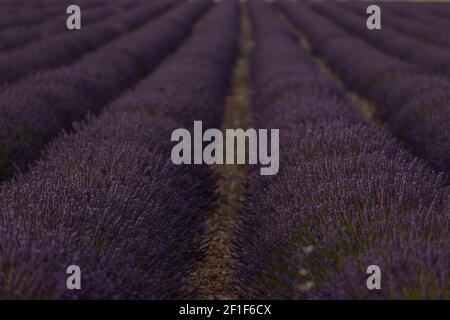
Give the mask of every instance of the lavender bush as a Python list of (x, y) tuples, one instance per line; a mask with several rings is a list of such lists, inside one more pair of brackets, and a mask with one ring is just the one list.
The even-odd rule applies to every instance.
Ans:
[[(68, 0), (0, 0), (0, 299), (178, 299), (202, 296), (277, 299), (449, 299), (450, 197), (449, 174), (450, 126), (448, 61), (447, 5), (383, 3), (383, 35), (353, 29), (357, 25), (364, 30), (366, 5), (358, 3), (313, 3), (286, 1), (217, 1), (77, 0), (83, 11), (83, 32), (64, 31)], [(280, 129), (280, 171), (274, 176), (261, 176), (258, 164), (243, 170), (227, 166), (217, 171), (205, 165), (175, 165), (171, 160), (171, 136), (175, 129), (193, 130), (193, 122), (201, 119), (204, 129), (239, 123), (241, 115), (257, 129)], [(349, 101), (355, 92), (375, 103), (374, 125), (367, 122)], [(70, 264), (81, 268), (81, 290), (69, 290), (66, 283)], [(368, 290), (368, 266), (381, 267), (381, 290)], [(310, 50), (324, 60), (341, 82), (324, 74), (323, 64)], [(251, 30), (247, 30), (246, 10), (240, 11), (240, 6), (249, 7)], [(249, 80), (247, 76), (247, 50), (252, 49)], [(248, 92), (252, 94), (250, 115), (246, 107)], [(195, 281), (204, 276), (218, 282)], [(299, 30), (310, 43), (299, 40)], [(240, 20), (245, 22), (240, 35)]]
[[(422, 19), (416, 17), (415, 14), (418, 11), (422, 14), (423, 10), (415, 10), (415, 6), (409, 3), (397, 4), (399, 3), (372, 3), (379, 5), (382, 10), (383, 20), (383, 25), (386, 25), (390, 28), (402, 33), (404, 35), (412, 35), (417, 39), (430, 44), (441, 46), (446, 48), (450, 48), (450, 37), (446, 34), (446, 30), (450, 27), (450, 24), (446, 22), (445, 24), (434, 17)], [(359, 2), (350, 1), (345, 5), (350, 9), (359, 14), (365, 14), (367, 6)]]
[[(99, 117), (77, 126), (76, 132), (58, 139), (46, 152), (44, 157), (29, 173), (3, 185), (0, 195), (0, 296), (4, 298), (113, 298), (164, 299), (184, 297), (183, 279), (202, 255), (199, 239), (206, 211), (213, 204), (215, 180), (208, 168), (201, 166), (174, 166), (170, 159), (170, 133), (184, 121), (191, 122), (195, 119), (206, 119), (212, 113), (220, 117), (223, 102), (237, 45), (238, 7), (236, 1), (227, 1), (214, 7), (191, 40), (159, 67), (157, 71), (139, 84), (137, 88), (110, 106)], [(80, 291), (70, 292), (65, 287), (65, 268), (70, 264), (77, 264), (82, 268), (84, 288)]]
[(43, 69), (48, 69), (58, 67), (69, 63), (122, 35), (127, 31), (135, 29), (146, 23), (148, 19), (154, 17), (171, 7), (172, 1), (164, 2), (154, 2), (131, 9), (119, 15), (111, 17), (110, 19), (87, 26), (76, 32), (67, 32), (48, 39), (32, 43), (30, 45), (19, 48), (0, 55), (0, 87), (9, 84), (19, 79)]
[[(449, 223), (449, 189), (444, 187), (444, 179), (408, 153), (386, 132), (365, 123), (351, 107), (334, 83), (320, 75), (311, 56), (302, 49), (268, 5), (261, 2), (250, 2), (252, 25), (256, 41), (252, 62), (255, 98), (254, 105), (258, 126), (268, 128), (280, 128), (280, 172), (274, 177), (262, 177), (253, 172), (250, 176), (243, 205), (240, 211), (243, 220), (236, 246), (240, 263), (239, 276), (242, 298), (334, 298), (443, 298), (449, 294), (445, 282), (449, 265), (445, 249), (448, 245)], [(365, 268), (373, 264), (379, 265), (389, 285), (376, 292), (367, 290)], [(289, 79), (281, 83), (280, 78)]]
[(0, 15), (0, 27), (2, 30), (7, 28), (12, 27), (19, 25), (29, 25), (40, 22), (45, 20), (49, 17), (57, 15), (64, 11), (67, 6), (65, 8), (62, 4), (61, 6), (55, 6), (43, 8), (42, 10), (24, 10), (17, 14), (14, 10), (3, 9)]
[(368, 44), (364, 41), (353, 36), (326, 18), (314, 12), (304, 4), (285, 1), (278, 1), (279, 5), (295, 25), (303, 31), (311, 41), (313, 47), (341, 77), (345, 84), (351, 89), (377, 103), (376, 115), (387, 123), (390, 130), (399, 138), (416, 154), (426, 159), (435, 169), (450, 173), (450, 138), (449, 97), (450, 82), (447, 77), (428, 73), (415, 66), (383, 53)]
[[(3, 53), (31, 43), (31, 42), (46, 39), (59, 33), (67, 32), (66, 22), (67, 16), (64, 9), (60, 15), (42, 22), (37, 25), (27, 26), (19, 26), (0, 31), (0, 52)], [(82, 8), (82, 26), (88, 26), (101, 20), (118, 13), (126, 9), (133, 7), (134, 3), (125, 3), (118, 1), (118, 2), (107, 5), (92, 8), (88, 7), (87, 9)]]
[(42, 147), (63, 130), (70, 129), (73, 122), (81, 120), (89, 112), (98, 113), (104, 105), (135, 83), (147, 72), (153, 68), (166, 56), (177, 47), (187, 35), (191, 26), (208, 5), (204, 0), (194, 4), (184, 4), (174, 9), (142, 28), (103, 47), (79, 60), (74, 64), (67, 67), (40, 73), (8, 87), (0, 96), (0, 134), (2, 141), (0, 148), (0, 178), (4, 179), (12, 175), (19, 168), (24, 168), (37, 157)]
[(450, 49), (440, 47), (430, 44), (428, 44), (416, 39), (409, 34), (403, 34), (391, 28), (388, 23), (384, 23), (382, 28), (377, 32), (373, 32), (364, 27), (366, 23), (367, 15), (359, 15), (350, 10), (346, 10), (338, 4), (332, 2), (313, 4), (314, 9), (341, 25), (351, 33), (359, 36), (370, 43), (384, 51), (395, 56), (432, 71), (441, 72), (445, 72), (450, 65)]

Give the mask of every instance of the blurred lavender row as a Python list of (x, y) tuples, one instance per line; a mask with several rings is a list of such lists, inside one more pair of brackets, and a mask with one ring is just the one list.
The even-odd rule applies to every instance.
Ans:
[[(67, 7), (68, 5), (75, 4), (74, 1), (68, 0), (35, 0), (31, 1), (27, 0), (0, 0), (0, 6), (6, 13), (13, 12), (15, 13), (30, 11), (41, 8), (48, 8), (53, 7), (58, 5)], [(104, 5), (111, 2), (111, 0), (77, 0), (76, 3), (81, 6), (91, 6)], [(126, 1), (132, 3), (142, 3), (146, 0), (119, 0), (122, 1)]]
[[(213, 202), (215, 181), (207, 167), (199, 166), (174, 166), (170, 159), (170, 136), (173, 129), (197, 119), (215, 119), (205, 125), (215, 125), (220, 116), (237, 47), (239, 8), (235, 1), (225, 1), (212, 9), (191, 39), (134, 90), (114, 103), (97, 118), (78, 126), (76, 132), (61, 138), (53, 143), (42, 160), (29, 173), (3, 185), (0, 198), (0, 298), (99, 298), (164, 299), (184, 297), (187, 292), (183, 285), (183, 280), (203, 253), (199, 241), (206, 212)], [(72, 292), (67, 290), (65, 268), (71, 264), (79, 265), (83, 273), (83, 290)], [(186, 16), (192, 14), (187, 6), (206, 7), (207, 2), (195, 1), (183, 5)], [(171, 15), (170, 23), (184, 25), (183, 19), (177, 15)]]
[(76, 32), (68, 32), (19, 48), (0, 55), (0, 87), (14, 82), (21, 78), (43, 69), (55, 68), (69, 63), (117, 38), (127, 32), (135, 29), (147, 23), (149, 19), (154, 18), (174, 5), (178, 1), (172, 0), (173, 1), (156, 2), (133, 8), (119, 15), (116, 15), (104, 21), (89, 25)]
[(0, 15), (0, 30), (20, 25), (29, 25), (40, 22), (44, 21), (50, 17), (58, 15), (65, 11), (67, 7), (58, 4), (51, 6), (39, 9), (41, 10), (26, 10), (15, 13), (14, 11), (9, 11), (2, 8)]
[(414, 4), (414, 3), (410, 6), (415, 12), (420, 11), (426, 11), (421, 8), (426, 8), (429, 12), (433, 13), (435, 17), (438, 16), (448, 20), (450, 17), (450, 8), (448, 4), (448, 3), (443, 2), (441, 3), (430, 3)]
[(302, 3), (292, 3), (288, 1), (277, 1), (278, 5), (289, 18), (310, 40), (314, 50), (324, 58), (330, 67), (338, 73), (348, 88), (373, 101), (377, 104), (376, 115), (386, 123), (395, 136), (401, 140), (417, 155), (424, 158), (437, 170), (450, 174), (450, 82), (447, 77), (433, 74), (423, 71), (415, 66), (383, 53), (361, 39), (351, 35), (333, 22), (313, 11), (306, 5)]
[[(50, 1), (46, 0), (41, 1), (37, 0), (32, 1), (28, 0), (23, 1), (17, 0), (10, 1), (0, 1), (0, 30), (2, 31), (7, 28), (22, 26), (28, 26), (45, 21), (50, 18), (60, 15), (66, 12), (67, 7), (72, 4), (76, 4), (84, 8), (89, 8), (106, 4), (106, 1), (92, 0), (78, 0), (73, 3), (73, 1), (61, 0)], [(133, 3), (136, 1), (128, 1)]]
[[(419, 5), (414, 3), (410, 3), (406, 5), (399, 3), (393, 3), (388, 4), (388, 8), (396, 12), (400, 16), (412, 20), (422, 26), (428, 28), (424, 26), (432, 27), (436, 28), (446, 34), (445, 31), (449, 29), (450, 23), (450, 12), (446, 19), (445, 16), (439, 15), (444, 12), (445, 15), (445, 10), (449, 11), (448, 4), (442, 4), (434, 6), (429, 6), (423, 3)], [(433, 10), (427, 10), (427, 8), (431, 9), (435, 8), (439, 10), (433, 15)], [(433, 38), (429, 39), (433, 41)]]
[[(370, 4), (376, 4), (381, 7), (383, 20), (382, 25), (387, 27), (392, 30), (399, 32), (403, 35), (408, 35), (430, 45), (437, 45), (445, 48), (450, 49), (450, 38), (447, 31), (450, 30), (450, 21), (441, 22), (439, 17), (432, 16), (425, 13), (423, 14), (430, 16), (426, 22), (413, 16), (406, 16), (403, 14), (403, 8), (407, 8), (405, 9), (413, 14), (418, 10), (409, 10), (415, 8), (408, 5), (404, 5), (399, 6), (398, 3), (375, 2)], [(342, 5), (342, 8), (353, 10), (353, 12), (363, 16), (367, 18), (366, 10), (367, 4), (355, 1), (349, 1)], [(422, 48), (422, 45), (418, 46)]]
[(116, 40), (85, 56), (72, 65), (39, 73), (7, 87), (0, 95), (0, 134), (2, 138), (0, 146), (0, 180), (8, 178), (19, 169), (26, 169), (29, 163), (37, 157), (44, 146), (64, 130), (70, 129), (73, 122), (83, 119), (89, 112), (98, 113), (108, 101), (110, 101), (137, 82), (140, 78), (150, 71), (165, 57), (176, 48), (189, 33), (193, 23), (207, 7), (205, 0), (198, 3), (180, 5), (141, 28)]
[(355, 35), (363, 39), (377, 48), (395, 57), (397, 57), (421, 67), (434, 72), (450, 75), (450, 49), (436, 46), (416, 39), (410, 34), (403, 34), (390, 27), (388, 23), (384, 23), (381, 29), (374, 32), (364, 27), (366, 23), (367, 15), (364, 11), (358, 14), (349, 9), (334, 2), (318, 3), (310, 2), (311, 6), (316, 10), (331, 20), (334, 21), (350, 33)]
[[(31, 43), (31, 42), (40, 40), (47, 39), (59, 33), (68, 32), (66, 25), (66, 20), (68, 16), (65, 11), (61, 11), (61, 14), (53, 18), (47, 20), (36, 25), (26, 26), (19, 26), (0, 31), (0, 53), (3, 53)], [(118, 1), (102, 6), (82, 8), (82, 26), (84, 27), (119, 13), (134, 6), (133, 2), (127, 3), (122, 1)]]
[[(240, 266), (238, 274), (243, 298), (280, 299), (317, 298), (335, 299), (443, 298), (447, 287), (449, 264), (449, 209), (450, 189), (444, 186), (444, 180), (408, 153), (386, 132), (365, 123), (345, 99), (345, 95), (332, 80), (321, 76), (311, 55), (300, 47), (296, 39), (276, 16), (275, 10), (265, 2), (249, 2), (253, 30), (256, 40), (252, 62), (252, 69), (255, 97), (253, 103), (257, 126), (265, 128), (280, 128), (280, 172), (274, 177), (260, 177), (256, 171), (250, 174), (245, 200), (240, 211), (243, 220), (236, 245)], [(381, 290), (370, 291), (366, 286), (366, 268), (370, 265), (381, 266), (383, 280)]]

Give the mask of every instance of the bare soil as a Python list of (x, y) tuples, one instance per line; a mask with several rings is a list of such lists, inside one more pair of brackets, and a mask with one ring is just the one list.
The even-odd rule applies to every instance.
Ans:
[[(237, 270), (237, 261), (234, 255), (233, 244), (236, 238), (235, 234), (240, 222), (237, 211), (242, 200), (246, 171), (246, 165), (218, 165), (211, 168), (220, 176), (217, 188), (219, 199), (215, 209), (206, 222), (206, 232), (203, 237), (207, 253), (206, 258), (199, 263), (196, 269), (189, 277), (186, 284), (189, 288), (196, 288), (195, 296), (188, 298), (197, 299), (237, 299), (236, 288), (238, 286), (235, 274)], [(245, 3), (242, 3), (241, 29), (240, 40), (240, 53), (233, 71), (232, 86), (229, 95), (226, 100), (224, 117), (222, 127), (223, 132), (228, 128), (237, 128), (248, 129), (251, 124), (251, 94), (249, 70), (250, 51), (252, 47), (251, 32)]]

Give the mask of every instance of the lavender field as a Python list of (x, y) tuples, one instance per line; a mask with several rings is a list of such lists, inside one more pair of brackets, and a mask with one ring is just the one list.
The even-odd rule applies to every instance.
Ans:
[[(0, 0), (0, 299), (262, 299), (266, 300), (317, 299), (450, 299), (450, 2), (369, 2), (381, 8), (381, 29), (371, 30), (366, 27), (367, 1), (161, 0)], [(217, 140), (231, 129), (255, 130), (260, 135), (277, 128), (279, 146), (252, 145), (250, 133), (242, 145)], [(182, 151), (183, 164), (173, 162), (176, 131), (192, 137), (193, 152)], [(69, 31), (67, 6), (75, 4), (81, 8), (81, 29)], [(196, 122), (213, 135), (197, 142)], [(269, 154), (277, 154), (276, 170), (266, 175)], [(215, 145), (213, 162), (204, 156)]]

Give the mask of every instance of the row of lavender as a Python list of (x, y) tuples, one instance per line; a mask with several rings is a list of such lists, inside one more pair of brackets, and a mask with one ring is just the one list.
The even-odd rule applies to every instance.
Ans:
[(397, 12), (401, 15), (410, 19), (412, 19), (416, 22), (420, 22), (428, 24), (432, 26), (434, 25), (438, 26), (443, 27), (445, 32), (445, 27), (448, 26), (450, 17), (450, 7), (447, 3), (443, 2), (439, 3), (434, 2), (428, 3), (424, 2), (420, 3), (416, 2), (411, 2), (407, 4), (399, 2), (394, 2), (390, 3), (382, 3), (385, 5)]
[[(359, 13), (333, 2), (321, 3), (311, 3), (311, 6), (316, 10), (336, 22), (351, 33), (359, 36), (376, 47), (379, 48), (387, 53), (400, 58), (413, 64), (436, 72), (449, 72), (450, 60), (450, 49), (437, 46), (419, 40), (408, 34), (403, 34), (392, 28), (385, 22), (382, 28), (376, 32), (374, 32), (364, 27), (367, 17), (364, 11)], [(390, 18), (388, 12), (385, 12), (386, 18)]]
[[(324, 57), (329, 66), (338, 73), (349, 88), (368, 98), (377, 104), (376, 116), (385, 121), (391, 131), (411, 149), (414, 153), (425, 159), (438, 170), (450, 173), (450, 95), (450, 82), (447, 77), (429, 73), (422, 70), (415, 66), (381, 52), (363, 40), (351, 35), (333, 22), (310, 9), (305, 3), (292, 3), (288, 1), (278, 1), (278, 5), (289, 18), (310, 40), (315, 51)], [(331, 8), (332, 4), (323, 5)]]
[(140, 27), (153, 18), (170, 8), (177, 1), (173, 1), (156, 2), (136, 7), (129, 10), (121, 14), (113, 16), (105, 21), (98, 22), (88, 26), (76, 32), (63, 33), (41, 41), (33, 42), (26, 46), (1, 54), (0, 55), (0, 86), (4, 86), (12, 83), (28, 75), (44, 69), (55, 68), (72, 62), (84, 55), (102, 46), (124, 34)]
[[(68, 32), (66, 25), (66, 20), (68, 17), (64, 10), (61, 10), (60, 14), (54, 17), (52, 17), (40, 23), (31, 25), (32, 26), (24, 25), (4, 29), (0, 31), (0, 54), (31, 43), (32, 42), (47, 39), (59, 33)], [(84, 27), (90, 25), (108, 17), (121, 12), (136, 5), (131, 2), (116, 1), (108, 4), (92, 7), (83, 8), (82, 15), (82, 26)]]
[[(11, 27), (18, 26), (29, 26), (41, 22), (65, 12), (67, 7), (72, 4), (74, 4), (73, 1), (58, 0), (52, 1), (47, 0), (19, 1), (13, 0), (11, 1), (0, 1), (0, 30)], [(95, 1), (87, 0), (76, 1), (78, 5), (86, 8), (103, 5), (107, 2), (106, 1), (94, 0)], [(128, 1), (134, 3), (137, 1)]]
[[(2, 141), (0, 148), (0, 179), (10, 178), (18, 169), (25, 169), (29, 163), (37, 157), (44, 146), (64, 130), (70, 129), (73, 122), (83, 119), (88, 112), (98, 113), (105, 104), (133, 85), (179, 45), (188, 34), (191, 25), (208, 6), (207, 1), (201, 1), (193, 5), (179, 5), (133, 32), (122, 37), (81, 58), (71, 65), (35, 74), (16, 83), (5, 87), (0, 96), (0, 134)], [(143, 8), (138, 8), (126, 14), (130, 20), (144, 21), (158, 12), (167, 9), (171, 2), (165, 2)], [(54, 59), (54, 50), (49, 50), (48, 55)], [(43, 63), (43, 58), (41, 54), (38, 58)]]
[[(414, 9), (410, 4), (386, 3), (376, 3), (382, 10), (382, 25), (388, 27), (388, 32), (394, 30), (400, 32), (404, 35), (412, 37), (420, 41), (431, 45), (435, 45), (450, 49), (450, 37), (447, 35), (450, 28), (450, 22), (435, 15)], [(343, 8), (348, 8), (361, 15), (365, 14), (367, 6), (360, 2), (353, 2), (351, 1), (342, 5)], [(427, 45), (416, 43), (421, 51), (431, 48)], [(419, 17), (415, 16), (419, 13)]]
[[(450, 17), (450, 8), (447, 3), (443, 2), (444, 3), (423, 3), (423, 6), (424, 7), (431, 12), (443, 18), (448, 20)], [(420, 7), (422, 7), (422, 6), (417, 6), (417, 4), (412, 4), (412, 7), (415, 8), (415, 12), (420, 11), (422, 11)]]
[[(213, 119), (204, 126), (216, 126), (221, 117), (223, 102), (236, 52), (239, 17), (236, 1), (226, 1), (212, 9), (190, 41), (182, 47), (134, 90), (109, 106), (99, 117), (77, 126), (76, 132), (58, 139), (47, 151), (45, 157), (34, 166), (29, 173), (3, 185), (0, 198), (0, 298), (127, 298), (166, 299), (184, 297), (183, 280), (202, 255), (199, 239), (206, 212), (214, 200), (215, 180), (206, 166), (174, 166), (170, 160), (170, 133), (175, 128), (191, 124), (194, 119)], [(184, 3), (177, 14), (171, 14), (169, 21), (185, 27), (195, 11), (204, 10), (205, 2)], [(83, 291), (70, 292), (66, 288), (66, 267), (72, 264), (80, 265), (83, 276)], [(162, 32), (169, 24), (157, 30)]]
[[(320, 75), (313, 59), (298, 43), (267, 4), (255, 1), (250, 3), (252, 25), (256, 42), (254, 50), (252, 68), (255, 95), (254, 108), (257, 125), (266, 128), (280, 128), (280, 172), (275, 177), (261, 177), (255, 172), (250, 175), (246, 193), (246, 199), (240, 212), (243, 219), (236, 246), (240, 263), (239, 278), (243, 289), (242, 298), (443, 298), (449, 269), (448, 234), (449, 222), (448, 207), (449, 188), (444, 189), (442, 178), (414, 159), (387, 133), (365, 123), (351, 107), (336, 84)], [(381, 291), (369, 291), (366, 285), (366, 267), (377, 264), (382, 270), (383, 283)]]

